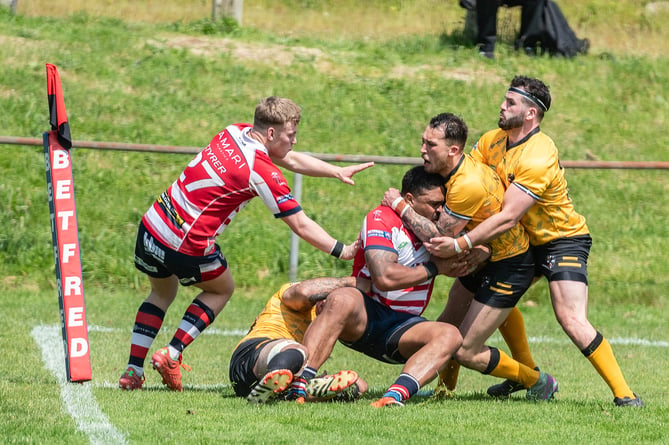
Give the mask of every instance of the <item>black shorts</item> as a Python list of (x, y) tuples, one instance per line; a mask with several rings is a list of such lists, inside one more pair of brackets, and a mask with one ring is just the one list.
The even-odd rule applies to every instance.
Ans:
[(458, 278), (466, 289), (475, 294), (474, 299), (479, 302), (488, 306), (498, 308), (510, 308), (514, 307), (532, 283), (535, 271), (535, 265), (532, 249), (528, 249), (525, 253), (501, 260), (487, 263), (484, 268), (473, 274)]
[(214, 253), (204, 256), (192, 256), (177, 252), (161, 243), (149, 233), (143, 223), (140, 223), (136, 242), (134, 262), (137, 269), (154, 278), (166, 278), (172, 275), (176, 275), (182, 285), (186, 286), (214, 279), (227, 270), (227, 262), (218, 245), (215, 245)]
[(407, 313), (396, 311), (378, 302), (361, 292), (363, 296), (367, 315), (367, 325), (361, 338), (353, 342), (340, 341), (343, 345), (386, 363), (397, 364), (405, 363), (407, 359), (399, 353), (399, 341), (402, 335), (411, 327), (427, 320), (422, 317)]
[(589, 234), (575, 237), (560, 238), (539, 246), (532, 246), (535, 258), (535, 276), (546, 276), (549, 282), (556, 281), (576, 281), (588, 284), (587, 266), (587, 262), (592, 244), (592, 239)]
[(254, 372), (254, 367), (262, 350), (272, 339), (265, 337), (259, 338), (251, 338), (238, 345), (238, 347), (234, 350), (229, 363), (229, 377), (236, 395), (239, 397), (246, 397), (259, 381)]

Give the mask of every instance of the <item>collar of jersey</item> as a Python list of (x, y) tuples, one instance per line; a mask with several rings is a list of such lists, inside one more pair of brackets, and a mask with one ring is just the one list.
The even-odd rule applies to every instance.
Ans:
[(465, 156), (464, 152), (454, 169), (452, 169), (450, 173), (444, 178), (444, 182), (447, 183), (450, 179), (457, 171), (462, 164), (464, 160)]
[(506, 149), (507, 151), (525, 143), (528, 140), (534, 135), (540, 132), (540, 127), (537, 127), (534, 129), (527, 135), (522, 139), (514, 144), (510, 145), (508, 143), (508, 134), (507, 137), (507, 145)]

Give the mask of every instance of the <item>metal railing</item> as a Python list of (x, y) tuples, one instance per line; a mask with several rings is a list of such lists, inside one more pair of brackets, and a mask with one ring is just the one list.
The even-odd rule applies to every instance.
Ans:
[[(79, 148), (126, 151), (153, 152), (183, 154), (196, 154), (205, 147), (200, 147), (165, 145), (83, 141), (73, 141), (72, 148)], [(561, 166), (568, 168), (601, 169), (669, 169), (669, 161), (627, 161), (561, 160)], [(330, 162), (338, 162), (357, 163), (373, 161), (380, 164), (403, 165), (419, 165), (423, 161), (418, 157), (399, 157), (364, 155), (355, 155), (308, 153), (319, 159)], [(0, 136), (0, 145), (42, 146), (43, 142), (42, 138), (35, 138)]]
[[(198, 147), (146, 144), (117, 143), (113, 142), (72, 141), (72, 148), (77, 148), (107, 150), (188, 154), (198, 154), (204, 147)], [(566, 168), (603, 169), (669, 169), (669, 162), (659, 161), (573, 161), (565, 160), (560, 163)], [(372, 161), (379, 164), (400, 165), (420, 165), (424, 161), (419, 157), (400, 157), (310, 153), (308, 153), (317, 158), (329, 162), (338, 162), (359, 163)], [(289, 262), (289, 281), (296, 281), (298, 270), (299, 237), (291, 231)], [(0, 136), (0, 145), (43, 146), (43, 140), (39, 138), (33, 138)], [(297, 201), (300, 202), (302, 191), (302, 175), (296, 173), (294, 178), (293, 193)]]

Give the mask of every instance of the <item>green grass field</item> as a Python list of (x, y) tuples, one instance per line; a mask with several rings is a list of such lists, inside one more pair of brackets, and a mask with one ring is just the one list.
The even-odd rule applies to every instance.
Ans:
[[(616, 409), (609, 388), (562, 332), (553, 315), (545, 283), (536, 284), (520, 302), (536, 362), (559, 380), (560, 390), (552, 403), (530, 404), (519, 394), (504, 402), (488, 399), (484, 390), (497, 379), (462, 369), (455, 397), (443, 400), (428, 396), (434, 382), (402, 409), (375, 410), (368, 406), (396, 377), (401, 368), (378, 363), (338, 345), (324, 369), (354, 368), (371, 384), (370, 394), (356, 403), (301, 406), (283, 403), (254, 407), (234, 397), (227, 378), (230, 352), (272, 293), (288, 279), (289, 230), (255, 201), (237, 217), (220, 242), (238, 283), (234, 297), (210, 329), (186, 350), (185, 392), (164, 391), (156, 372), (148, 368), (145, 391), (126, 393), (116, 387), (126, 363), (135, 311), (148, 292), (146, 279), (131, 264), (136, 228), (143, 212), (181, 171), (191, 156), (77, 149), (72, 154), (93, 376), (84, 386), (65, 382), (42, 147), (0, 145), (0, 208), (4, 229), (0, 230), (0, 344), (4, 345), (0, 373), (0, 443), (9, 443), (485, 443), (666, 443), (669, 436), (669, 346), (668, 323), (669, 177), (665, 170), (567, 170), (570, 191), (578, 210), (587, 217), (594, 241), (590, 264), (590, 321), (610, 340), (626, 379), (648, 405), (642, 410)], [(496, 124), (499, 104), (510, 79), (520, 73), (545, 79), (555, 97), (542, 129), (554, 138), (564, 160), (669, 161), (667, 126), (669, 81), (667, 14), (649, 15), (645, 1), (560, 1), (576, 31), (592, 40), (592, 54), (572, 60), (529, 58), (512, 51), (514, 12), (505, 10), (497, 61), (482, 60), (462, 38), (462, 9), (437, 0), (371, 2), (327, 1), (246, 2), (244, 26), (209, 22), (210, 2), (198, 1), (180, 15), (179, 2), (165, 0), (160, 15), (128, 7), (127, 2), (53, 2), (20, 2), (17, 17), (0, 10), (0, 135), (37, 138), (48, 129), (45, 62), (57, 65), (74, 140), (203, 146), (226, 124), (249, 120), (260, 97), (273, 94), (291, 97), (305, 109), (296, 149), (310, 152), (417, 157), (422, 130), (430, 117), (445, 110), (459, 113), (470, 126), (470, 143)], [(306, 212), (339, 239), (352, 241), (366, 212), (379, 202), (386, 187), (398, 185), (406, 166), (379, 165), (359, 175), (353, 188), (328, 179), (304, 178), (302, 204)], [(347, 274), (350, 266), (300, 243), (299, 278)], [(195, 291), (182, 289), (152, 350), (168, 343)], [(426, 316), (433, 319), (442, 310), (451, 280), (440, 276)], [(505, 347), (497, 334), (489, 344)]]

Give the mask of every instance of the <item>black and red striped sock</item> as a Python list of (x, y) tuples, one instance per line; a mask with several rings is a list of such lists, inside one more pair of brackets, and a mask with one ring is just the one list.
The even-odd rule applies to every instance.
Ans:
[(401, 373), (397, 380), (390, 387), (386, 392), (383, 397), (393, 397), (399, 402), (403, 402), (407, 400), (412, 396), (417, 393), (420, 387), (419, 382), (412, 376), (406, 373)]
[(143, 302), (140, 306), (136, 315), (131, 341), (131, 346), (128, 366), (133, 367), (138, 374), (142, 375), (145, 360), (149, 350), (162, 325), (165, 314), (164, 311), (151, 303)]
[[(176, 360), (186, 347), (194, 341), (200, 334), (207, 327), (214, 321), (215, 317), (214, 312), (205, 304), (196, 298), (187, 309), (176, 332), (169, 345), (171, 359)], [(176, 352), (177, 357), (173, 356)]]

